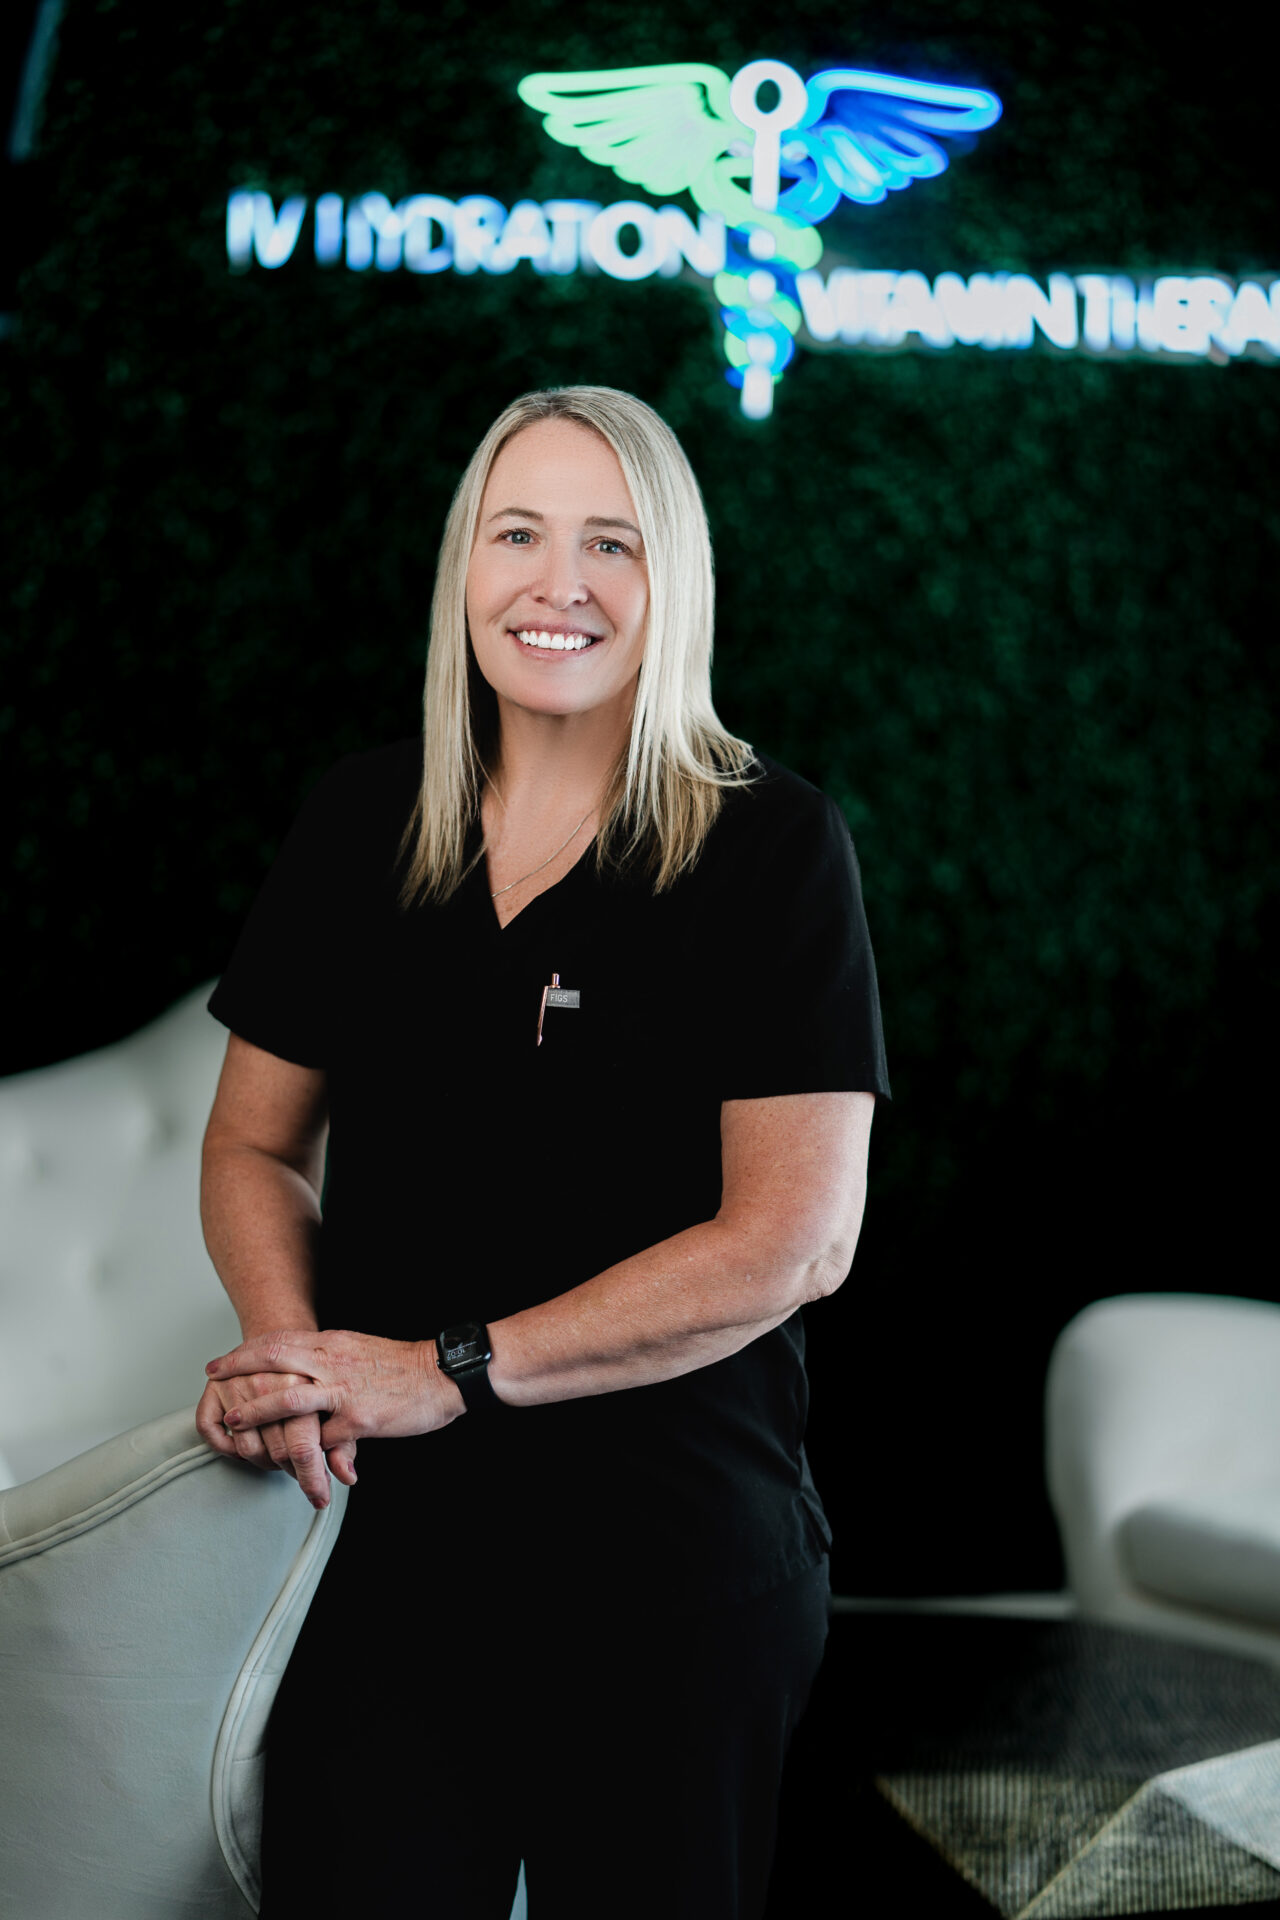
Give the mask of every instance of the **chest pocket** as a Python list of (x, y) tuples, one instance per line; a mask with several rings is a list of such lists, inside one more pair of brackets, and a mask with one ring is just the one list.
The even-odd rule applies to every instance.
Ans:
[(611, 1104), (659, 1090), (666, 1100), (678, 1099), (681, 1091), (705, 1080), (712, 1041), (712, 1014), (703, 994), (695, 992), (682, 972), (656, 972), (644, 957), (616, 952), (592, 957), (576, 969), (568, 958), (560, 976), (560, 988), (578, 991), (577, 1006), (554, 1005), (549, 995), (534, 1069), (550, 1091), (555, 1087), (589, 1102), (605, 1095)]
[[(568, 963), (559, 976), (559, 987), (549, 991), (542, 1016), (541, 1045), (537, 1048), (533, 1071), (549, 1088), (564, 1087), (590, 1094), (634, 1071), (640, 1022), (632, 983), (598, 967), (576, 968)], [(531, 1039), (536, 1041), (537, 996), (531, 996)]]

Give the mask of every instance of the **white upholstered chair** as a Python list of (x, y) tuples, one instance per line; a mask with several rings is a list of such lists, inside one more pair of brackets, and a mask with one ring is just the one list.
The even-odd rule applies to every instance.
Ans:
[[(227, 1038), (205, 1009), (208, 982), (137, 1034), (83, 1057), (0, 1081), (0, 1456), (0, 1729), (0, 1913), (25, 1920), (234, 1920), (257, 1911), (263, 1733), (277, 1683), (340, 1525), (347, 1493), (334, 1481), (329, 1509), (316, 1515), (290, 1479), (216, 1456), (196, 1435), (193, 1417), (205, 1360), (237, 1343), (237, 1322), (203, 1246), (198, 1209), (200, 1146)], [(525, 1913), (522, 1881), (511, 1920)]]
[(238, 1324), (203, 1245), (198, 1205), (201, 1144), (226, 1046), (227, 1032), (204, 1008), (213, 982), (195, 989), (142, 1031), (83, 1056), (0, 1080), (0, 1470), (0, 1486), (31, 1478), (128, 1427), (199, 1399), (203, 1362), (238, 1343)]
[(1046, 1433), (1049, 1490), (1062, 1538), (1068, 1583), (1084, 1616), (1280, 1662), (1280, 1307), (1270, 1302), (1190, 1293), (1122, 1296), (1093, 1303), (1069, 1324), (1055, 1345), (1047, 1380)]

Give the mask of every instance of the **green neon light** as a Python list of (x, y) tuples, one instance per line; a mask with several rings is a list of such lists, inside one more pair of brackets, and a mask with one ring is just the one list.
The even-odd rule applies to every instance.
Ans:
[(730, 111), (730, 78), (719, 69), (698, 63), (676, 64), (563, 74), (537, 73), (520, 80), (517, 91), (524, 103), (544, 113), (543, 130), (560, 144), (577, 147), (587, 159), (612, 169), (621, 179), (660, 196), (690, 189), (733, 142), (748, 143), (751, 133)]

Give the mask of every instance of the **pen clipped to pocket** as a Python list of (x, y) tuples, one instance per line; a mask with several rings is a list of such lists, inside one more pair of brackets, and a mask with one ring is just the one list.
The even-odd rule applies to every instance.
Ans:
[(549, 1008), (579, 1009), (580, 1003), (580, 991), (561, 986), (559, 972), (553, 972), (550, 983), (542, 988), (537, 1030), (537, 1045), (541, 1046), (543, 1039), (544, 1016)]

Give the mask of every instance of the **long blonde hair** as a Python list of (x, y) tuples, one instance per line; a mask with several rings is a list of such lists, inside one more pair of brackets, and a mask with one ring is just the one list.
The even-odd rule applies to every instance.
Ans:
[(712, 705), (710, 677), (714, 608), (712, 553), (704, 506), (695, 477), (674, 433), (650, 407), (625, 392), (605, 387), (578, 386), (537, 390), (512, 401), (485, 435), (461, 479), (445, 525), (434, 588), (424, 693), (423, 770), (420, 792), (400, 845), (402, 859), (413, 848), (400, 898), (406, 909), (420, 899), (447, 900), (466, 875), (464, 844), (497, 748), (497, 698), (480, 672), (468, 638), (465, 584), (485, 489), (499, 451), (521, 430), (546, 419), (567, 419), (599, 435), (614, 450), (634, 504), (649, 563), (646, 632), (627, 747), (614, 766), (601, 806), (596, 855), (598, 866), (641, 860), (659, 892), (695, 863), (728, 789), (749, 784), (754, 757), (750, 746), (724, 729)]

